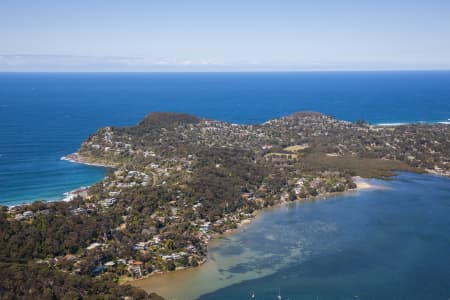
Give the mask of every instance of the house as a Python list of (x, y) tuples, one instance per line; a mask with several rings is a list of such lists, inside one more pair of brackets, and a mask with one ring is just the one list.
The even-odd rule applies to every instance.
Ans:
[(200, 225), (200, 231), (205, 234), (206, 233), (208, 232), (210, 224), (210, 222), (205, 222), (204, 224)]
[(133, 177), (139, 173), (136, 171), (129, 171), (127, 176), (129, 177)]
[(166, 261), (170, 261), (174, 259), (173, 258), (172, 255), (161, 255), (162, 260)]
[(104, 266), (108, 268), (111, 268), (115, 266), (115, 262), (113, 261), (109, 261), (105, 263)]
[(190, 245), (186, 248), (189, 254), (190, 253), (197, 253), (197, 250), (195, 246), (194, 245)]
[(159, 236), (154, 236), (152, 240), (152, 243), (157, 245), (161, 243), (161, 240)]
[(18, 214), (15, 216), (15, 220), (17, 221), (21, 221), (26, 219), (25, 218), (22, 214)]
[(253, 193), (249, 192), (247, 193), (245, 193), (241, 194), (241, 198), (245, 200), (254, 200), (255, 198)]
[(34, 215), (35, 214), (31, 211), (25, 211), (23, 214), (23, 216), (27, 219), (29, 219), (33, 217)]
[(110, 199), (106, 199), (101, 202), (102, 206), (106, 208), (111, 206), (117, 202), (118, 201), (114, 198), (108, 198)]
[(198, 203), (192, 206), (193, 210), (197, 210), (196, 209), (202, 206), (202, 204), (200, 203)]
[(98, 243), (95, 243), (97, 242), (91, 244), (85, 249), (87, 250), (91, 250), (96, 248), (100, 246), (102, 246), (102, 244)]
[(85, 208), (78, 207), (80, 208), (72, 209), (71, 211), (72, 215), (78, 215), (83, 214), (87, 211), (86, 210)]
[(32, 218), (34, 215), (35, 214), (31, 211), (25, 211), (25, 212), (21, 214), (17, 214), (15, 217), (15, 220), (20, 221), (24, 220), (28, 220)]
[(146, 250), (148, 246), (149, 243), (147, 242), (140, 242), (136, 244), (133, 247), (133, 249), (139, 251)]
[(128, 268), (129, 271), (134, 275), (139, 277), (142, 276), (142, 272), (143, 262), (141, 261), (133, 260), (129, 260), (127, 264)]
[(117, 196), (122, 192), (120, 191), (111, 191), (110, 193), (109, 191), (109, 196), (113, 197)]

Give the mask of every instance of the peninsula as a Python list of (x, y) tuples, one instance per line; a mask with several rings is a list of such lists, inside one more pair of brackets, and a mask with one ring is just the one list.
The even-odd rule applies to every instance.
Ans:
[(198, 266), (206, 260), (208, 241), (215, 235), (237, 228), (241, 223), (249, 221), (262, 208), (285, 202), (350, 190), (356, 188), (355, 176), (370, 178), (390, 178), (394, 171), (427, 172), (446, 176), (450, 176), (450, 124), (408, 124), (397, 126), (373, 126), (362, 121), (354, 122), (341, 121), (316, 112), (302, 112), (256, 125), (232, 124), (179, 113), (151, 113), (134, 127), (107, 127), (100, 129), (83, 143), (78, 152), (64, 158), (71, 161), (112, 167), (110, 173), (100, 182), (75, 195), (67, 202), (37, 202), (27, 205), (0, 208), (0, 251), (2, 275), (0, 291), (17, 295), (30, 295), (44, 299), (58, 298), (105, 297), (119, 298), (129, 296), (135, 299), (156, 299), (160, 297), (120, 283), (157, 273)]

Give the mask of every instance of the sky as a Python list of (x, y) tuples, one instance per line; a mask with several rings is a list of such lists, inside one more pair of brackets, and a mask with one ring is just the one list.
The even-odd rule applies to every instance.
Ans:
[(41, 71), (45, 72), (62, 71), (102, 72), (163, 71), (290, 71), (331, 70), (420, 70), (450, 69), (450, 0), (316, 0), (312, 1), (296, 0), (127, 0), (0, 0), (0, 71)]

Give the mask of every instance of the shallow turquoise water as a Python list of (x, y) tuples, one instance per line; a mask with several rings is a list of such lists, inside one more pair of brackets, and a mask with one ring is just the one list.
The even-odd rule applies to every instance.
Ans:
[[(215, 259), (222, 275), (222, 280), (229, 280), (260, 272), (261, 278), (241, 282), (200, 297), (201, 300), (250, 299), (250, 294), (254, 291), (257, 299), (276, 299), (279, 288), (284, 299), (436, 299), (449, 299), (450, 292), (450, 179), (436, 176), (401, 173), (395, 180), (381, 183), (385, 189), (358, 192), (329, 199), (290, 205), (265, 213), (243, 231), (226, 239), (210, 250), (211, 259)], [(272, 271), (270, 275), (264, 275), (268, 269)], [(225, 265), (231, 260), (235, 263)]]
[(425, 121), (447, 121), (450, 116), (450, 72), (346, 72), (320, 73), (232, 73), (118, 74), (14, 74), (0, 73), (0, 204), (9, 205), (40, 199), (50, 200), (63, 198), (63, 192), (99, 181), (106, 174), (104, 169), (82, 166), (59, 161), (60, 156), (76, 151), (83, 140), (100, 127), (111, 125), (119, 126), (135, 124), (148, 113), (154, 111), (174, 111), (191, 113), (199, 116), (239, 123), (257, 123), (298, 111), (311, 110), (333, 115), (340, 119), (351, 120), (363, 119), (373, 123), (387, 123)]

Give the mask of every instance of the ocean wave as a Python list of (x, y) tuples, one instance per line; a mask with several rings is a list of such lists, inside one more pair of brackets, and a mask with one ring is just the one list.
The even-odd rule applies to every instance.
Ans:
[(374, 126), (397, 126), (413, 124), (450, 124), (450, 119), (447, 121), (421, 121), (405, 122), (401, 122), (383, 123), (376, 123), (372, 125)]
[(376, 126), (399, 126), (404, 125), (411, 124), (413, 123), (403, 123), (399, 122), (397, 123), (383, 123), (373, 124)]

